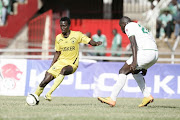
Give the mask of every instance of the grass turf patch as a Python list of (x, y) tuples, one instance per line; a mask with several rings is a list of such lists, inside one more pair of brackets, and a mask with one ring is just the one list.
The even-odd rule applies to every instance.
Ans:
[(119, 98), (117, 99), (117, 103), (115, 107), (110, 107), (106, 104), (104, 104), (98, 101), (97, 98), (64, 97), (53, 97), (53, 100), (51, 102), (47, 101), (42, 97), (40, 97), (40, 101), (39, 105), (35, 106), (28, 106), (25, 101), (26, 97), (4, 96), (0, 96), (1, 100), (0, 101), (0, 120), (121, 120), (119, 119), (126, 120), (180, 120), (180, 104), (179, 99), (155, 99), (154, 103), (149, 104), (147, 107), (139, 108), (138, 107), (138, 106), (141, 102), (142, 99), (138, 98)]

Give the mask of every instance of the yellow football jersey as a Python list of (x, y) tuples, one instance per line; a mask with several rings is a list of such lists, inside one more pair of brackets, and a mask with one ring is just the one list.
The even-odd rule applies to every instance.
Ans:
[(65, 61), (71, 64), (74, 64), (78, 66), (79, 60), (79, 43), (89, 44), (87, 43), (89, 43), (91, 39), (87, 37), (87, 36), (82, 33), (78, 31), (70, 31), (70, 33), (69, 37), (65, 38), (64, 37), (62, 34), (58, 34), (56, 37), (55, 46), (55, 50), (57, 51), (61, 51), (60, 57), (58, 59), (61, 61)]

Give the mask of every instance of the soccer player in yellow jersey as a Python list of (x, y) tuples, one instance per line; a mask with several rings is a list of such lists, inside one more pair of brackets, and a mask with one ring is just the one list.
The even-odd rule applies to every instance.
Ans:
[(52, 98), (51, 97), (52, 92), (58, 87), (63, 80), (65, 75), (68, 75), (74, 73), (78, 67), (79, 59), (79, 45), (80, 43), (89, 44), (93, 46), (98, 46), (102, 44), (100, 41), (96, 42), (92, 40), (82, 33), (78, 31), (74, 31), (70, 30), (70, 26), (71, 22), (69, 18), (67, 17), (62, 17), (60, 20), (60, 27), (62, 31), (62, 33), (57, 35), (56, 37), (55, 44), (55, 50), (56, 50), (51, 66), (47, 71), (43, 80), (39, 85), (35, 92), (36, 95), (40, 96), (40, 95), (47, 84), (55, 78), (54, 83), (50, 90), (49, 91), (45, 96), (45, 99), (51, 101)]

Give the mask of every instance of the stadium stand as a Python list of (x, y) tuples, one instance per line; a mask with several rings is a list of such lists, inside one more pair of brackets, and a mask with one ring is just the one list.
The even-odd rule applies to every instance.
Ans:
[(1, 37), (10, 38), (16, 37), (15, 36), (22, 28), (33, 16), (38, 10), (38, 0), (27, 0), (26, 2), (22, 4), (22, 3), (17, 5), (17, 14), (13, 15), (9, 15), (7, 19), (7, 25), (3, 26), (0, 26), (0, 33)]
[[(46, 12), (35, 18), (29, 22), (28, 27), (29, 28), (28, 33), (28, 48), (31, 49), (46, 49), (47, 47), (47, 50), (51, 48), (51, 45), (50, 47), (52, 40), (51, 36), (52, 30), (51, 32), (52, 22), (52, 10), (50, 10)], [(28, 53), (30, 54), (34, 54), (39, 55), (42, 53)]]
[[(41, 7), (41, 0), (26, 0), (25, 3), (16, 4), (17, 8), (17, 14), (13, 15), (9, 15), (7, 21), (7, 25), (0, 28), (0, 33), (1, 37), (0, 40), (1, 47), (0, 51), (2, 54), (1, 58), (27, 58), (32, 59), (30, 58), (42, 59), (42, 57), (47, 59), (52, 58), (52, 54), (54, 45), (55, 35), (61, 32), (59, 28), (59, 21), (60, 16), (55, 13), (51, 10), (37, 16), (37, 12)], [(82, 31), (83, 33), (90, 32), (92, 34), (96, 33), (97, 29), (102, 28), (102, 32), (106, 35), (108, 39), (107, 56), (98, 57), (94, 56), (82, 56), (82, 58), (87, 59), (96, 59), (94, 60), (100, 59), (124, 61), (131, 53), (125, 49), (129, 47), (129, 42), (126, 36), (122, 33), (118, 24), (119, 19), (108, 20), (110, 19), (72, 19), (71, 29), (76, 30)], [(160, 55), (159, 62), (176, 63), (180, 63), (179, 44), (179, 36), (177, 40), (161, 41), (157, 39), (158, 48), (159, 48)], [(150, 9), (150, 5), (149, 2), (145, 2), (141, 0), (136, 1), (134, 0), (130, 0), (126, 1), (124, 0), (123, 7), (124, 12), (122, 13), (125, 15), (131, 16), (132, 19), (142, 23), (143, 20), (141, 14)], [(112, 40), (112, 32), (111, 32), (114, 28), (118, 29), (123, 38), (122, 45), (125, 51), (120, 51), (125, 55), (122, 57), (108, 57), (112, 51), (109, 50)], [(152, 19), (144, 22), (154, 27), (153, 18), (159, 16), (155, 13), (159, 12), (160, 8), (166, 6), (171, 0), (161, 0), (156, 6), (153, 10), (154, 16), (150, 17)], [(88, 49), (83, 49), (80, 51), (89, 52), (97, 52), (91, 49), (87, 50)], [(47, 24), (46, 20), (50, 20), (50, 24)], [(11, 56), (7, 56), (7, 53), (10, 53), (11, 50)], [(25, 56), (21, 56), (22, 53)], [(1, 41), (6, 41), (7, 42), (1, 42)], [(50, 16), (50, 19), (48, 17), (46, 16)], [(47, 39), (44, 41), (45, 37)]]

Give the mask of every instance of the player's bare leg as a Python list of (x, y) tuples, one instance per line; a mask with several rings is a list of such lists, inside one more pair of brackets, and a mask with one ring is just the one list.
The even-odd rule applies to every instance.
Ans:
[(117, 81), (115, 85), (114, 84), (113, 89), (110, 97), (106, 98), (98, 97), (98, 100), (102, 102), (103, 103), (105, 103), (111, 106), (111, 107), (115, 106), (116, 102), (116, 99), (119, 93), (124, 86), (124, 85), (126, 81), (127, 76), (130, 72), (131, 74), (130, 67), (126, 62), (122, 68), (121, 68), (119, 72), (119, 76)]
[(43, 91), (44, 87), (51, 81), (55, 78), (49, 73), (47, 71), (43, 80), (39, 85), (35, 92), (36, 95), (40, 96), (40, 95)]
[(72, 73), (73, 71), (73, 70), (72, 66), (68, 65), (69, 66), (64, 66), (66, 67), (62, 68), (61, 72), (57, 78), (56, 76), (56, 78), (53, 85), (46, 95), (45, 94), (45, 99), (49, 101), (53, 100), (52, 99), (51, 95), (53, 91), (55, 91), (56, 88), (60, 85), (63, 80), (66, 74), (67, 75), (68, 75)]

